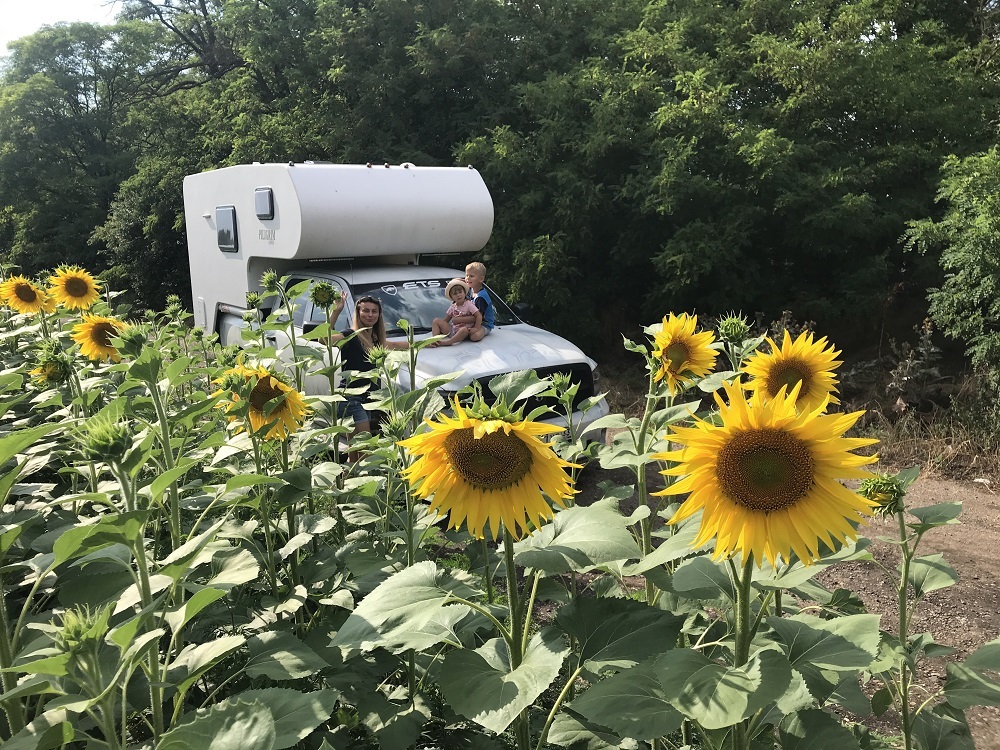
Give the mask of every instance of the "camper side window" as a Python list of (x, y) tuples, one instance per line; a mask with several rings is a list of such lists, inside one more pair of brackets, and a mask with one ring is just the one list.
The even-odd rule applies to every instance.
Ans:
[(238, 240), (236, 218), (236, 211), (234, 206), (217, 206), (215, 212), (218, 248), (224, 252), (238, 252)]

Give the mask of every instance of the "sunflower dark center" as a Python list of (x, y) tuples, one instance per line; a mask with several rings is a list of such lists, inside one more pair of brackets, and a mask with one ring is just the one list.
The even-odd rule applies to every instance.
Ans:
[(78, 277), (69, 277), (64, 282), (64, 289), (67, 294), (72, 297), (85, 297), (88, 293), (90, 288), (86, 280)]
[(445, 441), (444, 446), (451, 465), (469, 484), (485, 490), (502, 490), (514, 485), (530, 472), (533, 461), (530, 449), (519, 437), (501, 432), (489, 433), (476, 440), (472, 427), (453, 431)]
[(717, 459), (716, 473), (721, 489), (731, 500), (750, 510), (766, 513), (791, 507), (808, 493), (814, 481), (814, 461), (806, 444), (792, 434), (780, 429), (759, 429), (738, 433), (720, 450)]
[(673, 372), (680, 372), (682, 368), (688, 360), (690, 354), (687, 345), (681, 342), (673, 342), (663, 351), (663, 359), (669, 363), (669, 369)]
[(113, 336), (118, 336), (118, 328), (112, 324), (104, 322), (98, 322), (93, 325), (90, 336), (91, 340), (100, 347), (113, 348), (111, 340)]
[(37, 294), (30, 284), (24, 283), (17, 283), (14, 288), (14, 292), (18, 299), (27, 303), (33, 303), (37, 301)]
[(283, 395), (283, 391), (272, 385), (270, 377), (265, 376), (258, 381), (252, 390), (249, 399), (251, 407), (259, 411), (263, 412), (266, 404), (270, 401)]
[(786, 393), (790, 393), (794, 386), (801, 383), (800, 396), (808, 392), (812, 381), (812, 372), (806, 364), (797, 360), (787, 360), (773, 367), (767, 375), (767, 392), (774, 397), (782, 387), (786, 387)]

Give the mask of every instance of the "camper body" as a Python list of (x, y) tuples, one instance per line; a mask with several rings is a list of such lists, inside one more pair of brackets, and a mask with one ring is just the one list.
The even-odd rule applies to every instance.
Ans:
[[(260, 276), (269, 268), (288, 278), (289, 288), (304, 280), (329, 282), (348, 298), (338, 326), (347, 330), (356, 299), (369, 293), (380, 298), (389, 338), (405, 335), (395, 325), (404, 318), (419, 338), (429, 335), (432, 319), (443, 316), (449, 303), (444, 291), (449, 279), (464, 276), (464, 270), (418, 264), (421, 254), (477, 253), (489, 239), (493, 221), (493, 202), (479, 172), (470, 168), (308, 164), (257, 164), (229, 167), (185, 177), (184, 199), (195, 324), (218, 333), (223, 344), (242, 343), (247, 292), (261, 291)], [(447, 373), (461, 373), (446, 389), (453, 392), (477, 379), (485, 386), (494, 375), (530, 369), (542, 376), (564, 371), (579, 385), (578, 401), (595, 394), (596, 364), (574, 345), (551, 332), (526, 324), (491, 290), (496, 310), (495, 329), (483, 341), (421, 350), (414, 379), (418, 386)], [(296, 302), (292, 325), (301, 333), (324, 321), (324, 311), (313, 306), (306, 292)], [(305, 382), (308, 393), (330, 392), (326, 377), (315, 377)], [(268, 331), (269, 343), (279, 351), (291, 351), (282, 332)], [(586, 424), (607, 413), (604, 401), (580, 417)], [(400, 388), (409, 388), (410, 376), (405, 367), (398, 378)]]

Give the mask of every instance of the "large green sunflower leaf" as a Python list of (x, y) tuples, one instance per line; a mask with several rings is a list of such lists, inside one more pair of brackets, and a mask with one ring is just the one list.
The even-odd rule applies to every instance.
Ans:
[(237, 698), (202, 710), (188, 721), (184, 721), (163, 734), (156, 746), (158, 750), (187, 750), (195, 747), (207, 750), (240, 750), (251, 747), (261, 750), (276, 750), (275, 722), (267, 705), (258, 701), (244, 701)]
[(576, 638), (580, 645), (580, 659), (586, 668), (597, 675), (611, 668), (618, 670), (635, 666), (656, 654), (674, 647), (683, 622), (682, 618), (633, 600), (605, 598), (579, 598), (569, 605), (560, 609), (556, 618), (557, 626)]
[(241, 635), (230, 635), (198, 644), (191, 644), (184, 648), (170, 664), (167, 671), (167, 682), (181, 690), (186, 690), (203, 674), (224, 658), (243, 645), (246, 639)]
[(1000, 706), (1000, 684), (965, 664), (959, 663), (948, 663), (947, 668), (947, 678), (944, 688), (945, 695), (949, 704), (959, 709), (964, 709), (976, 705), (993, 706)]
[(965, 660), (964, 665), (978, 669), (987, 669), (996, 671), (1000, 671), (1000, 639), (996, 639), (983, 645)]
[(47, 710), (2, 744), (4, 750), (51, 750), (64, 747), (75, 738), (74, 722), (75, 714), (63, 708)]
[(735, 590), (729, 573), (724, 563), (714, 561), (705, 555), (684, 561), (675, 571), (672, 580), (672, 587), (675, 592), (691, 599), (710, 600), (718, 599), (722, 595), (735, 602)]
[(831, 566), (846, 561), (869, 561), (873, 559), (872, 554), (866, 550), (871, 541), (865, 538), (859, 538), (856, 543), (847, 544), (836, 552), (828, 555), (807, 566), (798, 561), (779, 570), (774, 569), (767, 560), (763, 561), (761, 568), (754, 573), (754, 584), (765, 589), (791, 589), (802, 585)]
[(810, 709), (786, 716), (779, 726), (782, 750), (861, 750), (857, 738), (837, 719), (827, 712), (819, 709)]
[(921, 711), (914, 717), (913, 726), (914, 747), (918, 750), (975, 750), (975, 745), (966, 719), (963, 712), (947, 704), (939, 704), (928, 710)]
[(569, 651), (561, 633), (554, 628), (548, 628), (532, 637), (520, 666), (512, 668), (507, 647), (503, 639), (493, 639), (476, 650), (454, 650), (446, 656), (438, 674), (438, 680), (444, 697), (457, 712), (496, 733), (503, 732), (525, 708), (531, 705), (558, 676), (565, 656)]
[(547, 743), (576, 750), (635, 750), (639, 744), (633, 739), (623, 739), (606, 728), (589, 722), (580, 715), (570, 709), (564, 709), (555, 718), (548, 734)]
[(306, 693), (283, 688), (244, 691), (208, 709), (199, 709), (182, 717), (181, 722), (163, 736), (156, 750), (186, 750), (193, 748), (212, 750), (242, 750), (246, 748), (282, 750), (293, 746), (310, 734), (318, 725), (330, 717), (340, 696), (337, 690), (323, 690)]
[(791, 682), (792, 668), (783, 655), (774, 651), (762, 651), (743, 667), (729, 667), (716, 663), (700, 652), (686, 649), (671, 651), (657, 658), (655, 664), (662, 685), (664, 697), (674, 708), (707, 729), (720, 729), (731, 726), (755, 713), (782, 696)]
[(686, 523), (677, 530), (673, 535), (666, 539), (648, 555), (633, 566), (626, 566), (622, 572), (626, 575), (636, 575), (643, 574), (652, 569), (708, 549), (711, 544), (712, 540), (697, 548), (693, 544), (699, 532), (699, 523)]
[(489, 389), (498, 399), (502, 398), (507, 405), (513, 407), (518, 402), (539, 394), (551, 387), (551, 381), (540, 379), (534, 370), (521, 370), (493, 377), (489, 382)]
[(802, 614), (783, 618), (772, 617), (768, 619), (793, 666), (800, 670), (808, 665), (827, 670), (857, 670), (869, 666), (877, 656), (880, 637), (878, 615), (853, 615), (827, 620)]
[(291, 633), (269, 631), (250, 638), (247, 643), (250, 653), (244, 671), (248, 677), (266, 676), (277, 681), (298, 679), (310, 676), (329, 666), (319, 655)]
[(908, 509), (908, 513), (918, 519), (920, 523), (907, 523), (908, 527), (921, 534), (933, 528), (945, 525), (951, 525), (959, 523), (958, 518), (962, 511), (962, 502), (949, 502)]
[(616, 500), (607, 500), (586, 507), (576, 506), (556, 513), (553, 522), (514, 545), (515, 562), (519, 565), (541, 571), (548, 575), (558, 575), (571, 572), (582, 572), (607, 563), (641, 557), (641, 551), (628, 527), (631, 521), (618, 511)]
[(672, 732), (680, 727), (683, 717), (669, 702), (660, 679), (660, 672), (651, 661), (618, 673), (596, 683), (585, 693), (573, 701), (571, 708), (589, 721), (608, 728), (619, 735), (640, 740), (649, 740)]
[(914, 558), (911, 562), (908, 572), (907, 581), (913, 588), (918, 598), (928, 593), (954, 585), (959, 579), (958, 573), (946, 562), (942, 554), (933, 554)]
[(452, 628), (470, 612), (465, 606), (446, 606), (455, 603), (456, 596), (467, 599), (482, 597), (482, 592), (473, 585), (478, 580), (463, 571), (439, 569), (433, 562), (427, 561), (409, 567), (389, 577), (364, 598), (333, 638), (330, 645), (350, 651), (358, 650), (364, 652), (382, 647), (396, 654), (409, 649), (422, 650), (445, 640), (457, 640)]
[(403, 696), (400, 702), (391, 700), (379, 691), (371, 691), (360, 696), (357, 707), (359, 718), (375, 737), (381, 750), (407, 750), (414, 747), (423, 726), (430, 716), (431, 711), (425, 700), (418, 694), (412, 701)]

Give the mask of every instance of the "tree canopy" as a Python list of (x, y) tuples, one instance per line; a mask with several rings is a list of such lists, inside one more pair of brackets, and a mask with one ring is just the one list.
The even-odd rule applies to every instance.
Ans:
[(713, 5), (691, 0), (553, 0), (501, 3), (496, 0), (126, 0), (117, 24), (51, 26), (17, 42), (0, 70), (0, 254), (29, 273), (63, 262), (84, 264), (126, 285), (143, 305), (158, 305), (168, 293), (189, 294), (180, 182), (187, 173), (253, 161), (412, 162), (423, 165), (472, 164), (481, 170), (497, 205), (494, 234), (484, 253), (492, 284), (589, 349), (617, 346), (618, 334), (677, 309), (716, 315), (734, 309), (775, 319), (784, 309), (844, 331), (884, 314), (893, 294), (942, 285), (936, 256), (904, 253), (908, 223), (941, 216), (936, 200), (943, 166), (993, 147), (998, 100), (992, 4), (879, 0), (741, 0)]

